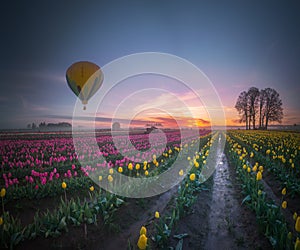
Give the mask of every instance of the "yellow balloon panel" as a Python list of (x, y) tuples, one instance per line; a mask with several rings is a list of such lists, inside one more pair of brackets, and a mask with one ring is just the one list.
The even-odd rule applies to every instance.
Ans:
[(103, 74), (99, 66), (93, 63), (85, 61), (80, 61), (82, 62), (77, 62), (71, 65), (68, 69), (66, 73), (66, 78), (69, 86), (76, 95), (81, 99), (85, 105), (89, 99), (93, 96), (100, 87), (103, 81)]

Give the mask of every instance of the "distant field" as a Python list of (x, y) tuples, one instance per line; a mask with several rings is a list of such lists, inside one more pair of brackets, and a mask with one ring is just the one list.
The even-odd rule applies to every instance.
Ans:
[[(127, 139), (128, 131), (118, 131), (114, 139), (119, 142), (120, 148), (115, 147), (110, 131), (96, 131), (96, 139), (98, 146), (98, 154), (93, 148), (89, 148), (89, 142), (93, 133), (84, 131), (76, 134), (84, 153), (78, 156), (74, 147), (71, 131), (59, 132), (35, 132), (31, 131), (13, 132), (1, 132), (0, 160), (2, 176), (0, 182), (3, 200), (1, 236), (1, 247), (15, 247), (23, 249), (39, 246), (48, 249), (59, 246), (66, 247), (82, 247), (86, 249), (97, 249), (97, 239), (101, 239), (104, 249), (110, 249), (128, 244), (129, 248), (136, 249), (140, 227), (146, 224), (148, 229), (148, 245), (152, 249), (159, 249), (176, 244), (170, 235), (183, 232), (179, 229), (190, 231), (181, 222), (189, 212), (196, 205), (199, 213), (191, 215), (194, 221), (204, 221), (205, 206), (213, 206), (214, 193), (223, 192), (213, 182), (219, 181), (220, 175), (213, 175), (207, 183), (201, 183), (202, 173), (205, 169), (209, 155), (215, 154), (221, 157), (221, 153), (213, 150), (219, 141), (226, 140), (223, 161), (228, 161), (228, 186), (237, 185), (242, 189), (230, 189), (234, 197), (242, 194), (242, 200), (238, 203), (239, 213), (251, 213), (257, 220), (251, 222), (253, 228), (257, 228), (256, 237), (263, 238), (255, 242), (242, 243), (249, 247), (269, 245), (270, 248), (291, 249), (299, 233), (295, 225), (300, 209), (300, 134), (296, 132), (275, 130), (263, 131), (249, 131), (236, 129), (225, 132), (203, 130), (195, 136), (195, 131), (186, 130), (183, 137), (179, 130), (164, 130), (166, 145), (160, 141), (161, 133), (151, 133), (151, 145), (149, 141), (149, 134), (144, 130), (130, 131)], [(180, 152), (186, 160), (176, 178), (183, 178), (180, 184), (164, 194), (150, 198), (132, 199), (110, 193), (99, 187), (100, 182), (105, 181), (110, 185), (115, 185), (119, 181), (115, 173), (138, 178), (146, 178), (158, 176), (171, 168)], [(211, 241), (205, 228), (199, 227), (202, 237), (195, 249)], [(227, 240), (234, 245), (238, 237), (228, 233)], [(239, 237), (247, 238), (247, 231), (239, 230)], [(233, 204), (222, 203), (222, 199), (216, 200), (226, 209)], [(81, 165), (79, 159), (84, 159), (87, 164)], [(199, 144), (196, 152), (189, 150)], [(97, 174), (97, 181), (90, 179)], [(102, 163), (98, 160), (100, 156), (104, 157)], [(104, 175), (102, 169), (110, 169)], [(155, 217), (153, 212), (159, 212), (159, 216)], [(134, 146), (134, 151), (130, 151), (130, 145)], [(146, 189), (146, 185), (135, 190)], [(192, 237), (184, 242), (192, 242)], [(192, 167), (188, 173), (187, 166)]]

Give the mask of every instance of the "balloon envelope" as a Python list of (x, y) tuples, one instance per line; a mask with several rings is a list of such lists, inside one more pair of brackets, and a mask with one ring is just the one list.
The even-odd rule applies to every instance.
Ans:
[(94, 95), (101, 86), (103, 81), (103, 74), (99, 66), (91, 62), (85, 61), (81, 61), (73, 64), (67, 69), (66, 74), (66, 78), (68, 85), (75, 94), (81, 100), (84, 105), (87, 104), (88, 100)]

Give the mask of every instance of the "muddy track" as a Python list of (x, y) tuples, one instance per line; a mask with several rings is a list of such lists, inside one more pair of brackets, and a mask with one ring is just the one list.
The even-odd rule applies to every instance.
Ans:
[[(229, 250), (240, 249), (273, 249), (268, 241), (259, 231), (256, 221), (255, 215), (245, 206), (241, 204), (243, 197), (241, 194), (240, 184), (235, 180), (235, 171), (229, 166), (225, 155), (223, 155), (211, 180), (209, 180), (205, 183), (209, 188), (209, 190), (200, 192), (196, 202), (192, 208), (194, 212), (181, 220), (178, 225), (173, 234), (186, 233), (190, 236), (184, 238), (183, 249), (206, 249), (210, 250), (219, 249)], [(171, 246), (176, 247), (177, 241), (171, 238)]]

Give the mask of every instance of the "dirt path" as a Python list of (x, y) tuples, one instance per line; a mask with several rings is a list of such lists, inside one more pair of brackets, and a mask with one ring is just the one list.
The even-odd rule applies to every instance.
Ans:
[[(188, 233), (190, 236), (184, 239), (183, 249), (205, 249), (209, 250), (220, 249), (228, 250), (243, 249), (272, 249), (265, 237), (259, 233), (255, 216), (247, 207), (240, 205), (243, 198), (240, 192), (240, 188), (235, 178), (234, 170), (229, 167), (226, 157), (223, 154), (209, 185), (209, 181), (205, 184), (211, 187), (209, 192), (201, 192), (196, 202), (193, 207), (194, 213), (184, 218), (180, 221), (174, 234), (183, 233)], [(172, 247), (176, 246), (177, 241), (172, 240)]]
[(205, 249), (272, 249), (265, 237), (259, 234), (255, 216), (247, 207), (240, 204), (243, 197), (240, 192), (240, 188), (235, 178), (235, 172), (229, 166), (225, 155), (222, 155), (222, 159), (219, 163), (214, 176), (214, 183), (212, 197), (211, 208), (209, 218), (209, 229), (205, 246)]
[(241, 249), (241, 248), (245, 242), (245, 237), (243, 234), (243, 225), (240, 223), (239, 218), (241, 216), (242, 210), (240, 205), (236, 197), (235, 192), (231, 178), (230, 178), (228, 166), (225, 156), (223, 156), (222, 159), (217, 167), (214, 177), (214, 182), (212, 195), (212, 199), (210, 208), (209, 221), (209, 231), (204, 249)]

